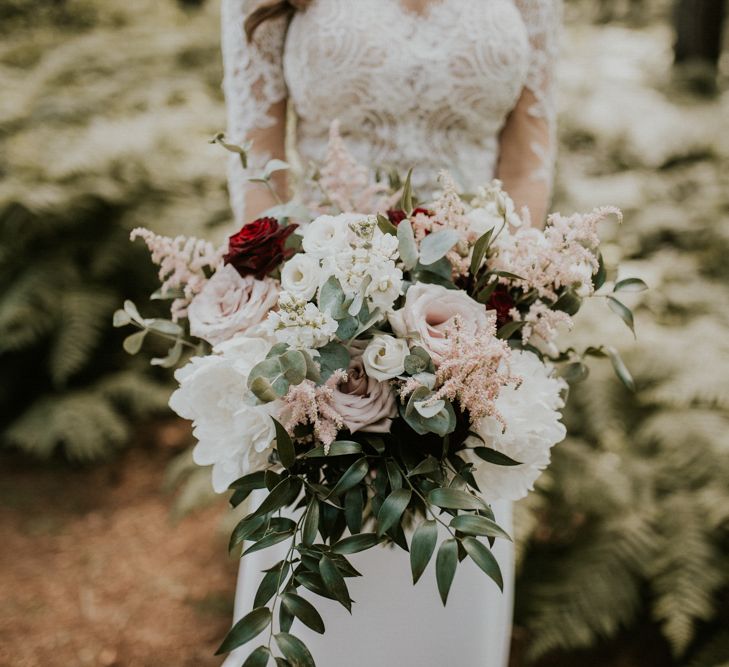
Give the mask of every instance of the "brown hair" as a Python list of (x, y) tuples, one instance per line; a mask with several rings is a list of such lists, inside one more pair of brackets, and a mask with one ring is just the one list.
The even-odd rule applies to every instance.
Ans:
[(245, 20), (244, 27), (247, 39), (251, 41), (257, 28), (263, 23), (269, 20), (283, 16), (287, 16), (290, 19), (297, 10), (303, 10), (310, 5), (312, 0), (267, 0), (250, 13)]

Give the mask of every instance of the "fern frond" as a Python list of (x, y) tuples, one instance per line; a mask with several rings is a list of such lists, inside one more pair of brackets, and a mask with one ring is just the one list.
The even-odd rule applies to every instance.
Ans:
[(106, 398), (92, 391), (84, 390), (52, 397), (45, 397), (38, 400), (5, 430), (4, 438), (7, 443), (39, 458), (49, 458), (57, 447), (63, 447), (68, 458), (80, 461), (88, 461), (102, 458), (127, 441), (130, 435), (130, 427), (126, 421)]
[(116, 295), (112, 292), (96, 288), (91, 289), (78, 288), (62, 292), (59, 296), (60, 319), (50, 351), (49, 368), (52, 380), (56, 386), (61, 386), (73, 375), (85, 366), (94, 352), (103, 333), (109, 329), (109, 319), (117, 303)]
[(650, 584), (655, 596), (652, 610), (654, 618), (661, 624), (662, 630), (676, 655), (682, 655), (694, 637), (696, 622), (710, 620), (715, 610), (714, 593), (727, 582), (727, 573), (720, 554), (715, 546), (713, 533), (706, 528), (701, 510), (690, 493), (678, 493), (666, 498), (657, 522), (663, 537), (663, 543), (660, 553), (653, 563)]
[(139, 419), (155, 414), (169, 412), (168, 403), (172, 388), (171, 384), (157, 381), (140, 371), (131, 369), (107, 375), (95, 385), (94, 391), (115, 405), (125, 414), (135, 419)]

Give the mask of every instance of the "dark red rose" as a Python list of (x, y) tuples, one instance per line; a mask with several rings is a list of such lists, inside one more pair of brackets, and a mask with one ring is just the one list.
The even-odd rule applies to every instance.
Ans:
[[(393, 225), (397, 226), (407, 217), (405, 211), (398, 209), (390, 209), (386, 212), (389, 220)], [(433, 212), (427, 209), (420, 207), (413, 209), (411, 216), (421, 213), (429, 216), (433, 216)]]
[(496, 311), (497, 321), (497, 327), (499, 328), (512, 321), (510, 310), (515, 307), (515, 302), (509, 293), (508, 287), (500, 284), (495, 289), (491, 295), (486, 305), (487, 310), (492, 310)]
[(294, 250), (284, 248), (286, 240), (297, 227), (296, 223), (284, 227), (273, 217), (264, 217), (244, 225), (241, 230), (229, 238), (228, 252), (223, 258), (225, 263), (233, 266), (241, 276), (253, 275), (258, 279), (262, 279), (293, 254)]

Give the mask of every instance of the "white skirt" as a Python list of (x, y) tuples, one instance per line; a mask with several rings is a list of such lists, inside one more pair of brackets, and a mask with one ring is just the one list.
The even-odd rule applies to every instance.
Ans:
[[(500, 565), (504, 582), (504, 592), (467, 557), (458, 566), (446, 606), (442, 606), (435, 580), (435, 554), (418, 583), (413, 587), (408, 554), (398, 547), (382, 546), (346, 557), (363, 576), (346, 579), (353, 603), (351, 616), (339, 603), (317, 596), (300, 586), (298, 592), (313, 603), (323, 618), (327, 631), (321, 636), (294, 619), (291, 631), (307, 645), (319, 667), (506, 667), (508, 662), (513, 602), (514, 570), (513, 544), (503, 539), (496, 539), (494, 553)], [(289, 545), (287, 541), (241, 559), (235, 601), (235, 622), (253, 609), (253, 600), (264, 570), (284, 558)], [(268, 630), (229, 654), (222, 667), (240, 667), (252, 650), (268, 640)], [(497, 521), (508, 533), (512, 527), (512, 503), (498, 502), (491, 505)]]

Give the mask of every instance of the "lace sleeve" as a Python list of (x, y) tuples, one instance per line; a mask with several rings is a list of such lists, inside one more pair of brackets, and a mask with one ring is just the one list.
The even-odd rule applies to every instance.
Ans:
[[(283, 43), (286, 31), (286, 18), (266, 21), (259, 27), (251, 44), (247, 41), (244, 30), (244, 20), (258, 0), (222, 0), (221, 12), (222, 30), (221, 42), (224, 70), (223, 88), (227, 111), (227, 136), (229, 141), (239, 145), (252, 140), (249, 163), (249, 169), (259, 167), (272, 157), (269, 138), (258, 131), (271, 129), (280, 124), (281, 140), (274, 143), (283, 145), (285, 115), (275, 106), (286, 99), (287, 93), (282, 70)], [(249, 186), (246, 180), (248, 170), (244, 170), (237, 155), (231, 153), (228, 166), (228, 182), (231, 204), (237, 223), (244, 222), (246, 192)]]
[(525, 87), (534, 97), (527, 111), (532, 118), (542, 120), (546, 126), (543, 138), (532, 141), (530, 147), (538, 159), (538, 166), (533, 175), (536, 179), (545, 181), (551, 185), (556, 146), (555, 64), (558, 56), (559, 38), (561, 30), (562, 4), (561, 0), (514, 0), (527, 29), (531, 50), (529, 65)]

